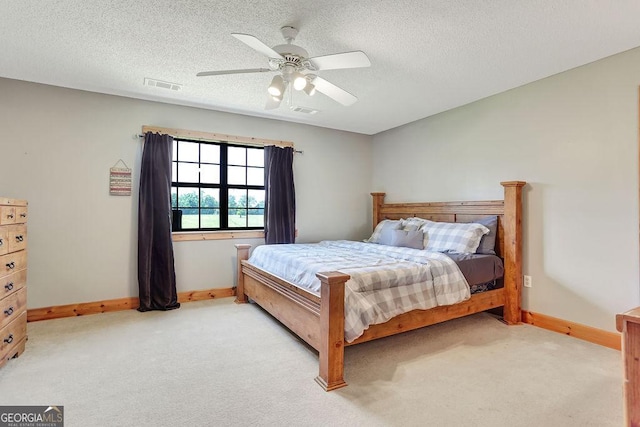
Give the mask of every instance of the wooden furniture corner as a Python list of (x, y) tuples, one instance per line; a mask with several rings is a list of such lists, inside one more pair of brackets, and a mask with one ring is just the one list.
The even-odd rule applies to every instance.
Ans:
[(241, 261), (248, 259), (251, 246), (250, 244), (235, 244), (237, 252), (237, 277), (236, 296), (235, 303), (239, 304), (248, 302), (247, 298), (244, 292), (244, 277), (242, 273), (242, 268)]
[(624, 387), (625, 425), (631, 427), (640, 427), (640, 307), (639, 307), (616, 316), (616, 322), (617, 330), (622, 333), (622, 347), (624, 378)]

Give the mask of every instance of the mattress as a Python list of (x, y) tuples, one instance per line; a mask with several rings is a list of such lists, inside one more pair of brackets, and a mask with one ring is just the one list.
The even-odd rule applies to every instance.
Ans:
[(447, 254), (450, 258), (454, 260), (467, 280), (470, 286), (490, 282), (503, 277), (504, 273), (504, 265), (502, 259), (496, 255), (480, 254)]

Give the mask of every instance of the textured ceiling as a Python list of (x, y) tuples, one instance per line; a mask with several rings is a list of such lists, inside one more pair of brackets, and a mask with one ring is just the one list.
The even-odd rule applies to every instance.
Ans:
[[(66, 87), (279, 119), (362, 133), (373, 134), (534, 81), (640, 45), (640, 0), (395, 0), (292, 0), (213, 0), (109, 0), (0, 0), (0, 76)], [(314, 115), (293, 112), (283, 103), (277, 110), (265, 110), (266, 90), (273, 75), (269, 73), (195, 77), (200, 71), (267, 67), (267, 59), (230, 35), (234, 32), (252, 34), (269, 46), (284, 44), (279, 28), (288, 24), (301, 30), (295, 42), (314, 56), (357, 50), (365, 51), (373, 65), (369, 68), (322, 71), (319, 75), (359, 97), (358, 103), (345, 107), (320, 94), (308, 98), (303, 92), (295, 92), (291, 103), (321, 111)], [(178, 92), (143, 85), (146, 77), (184, 85)]]

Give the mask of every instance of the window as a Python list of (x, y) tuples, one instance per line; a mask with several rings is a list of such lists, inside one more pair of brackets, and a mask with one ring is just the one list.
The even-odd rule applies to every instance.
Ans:
[(264, 148), (229, 144), (224, 142), (205, 142), (176, 138), (173, 145), (171, 202), (173, 213), (173, 231), (196, 231), (258, 229), (264, 228), (264, 202), (265, 198), (264, 175)]

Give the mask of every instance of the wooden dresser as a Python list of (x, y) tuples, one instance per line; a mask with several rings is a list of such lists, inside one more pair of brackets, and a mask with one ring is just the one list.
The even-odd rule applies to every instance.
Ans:
[(640, 307), (616, 316), (617, 331), (622, 332), (622, 352), (624, 368), (624, 388), (625, 410), (625, 425), (632, 427), (640, 426)]
[(27, 293), (26, 285), (27, 277), (27, 201), (23, 200), (0, 198), (0, 366), (4, 365), (8, 360), (21, 354), (25, 350), (27, 315), (26, 309)]

